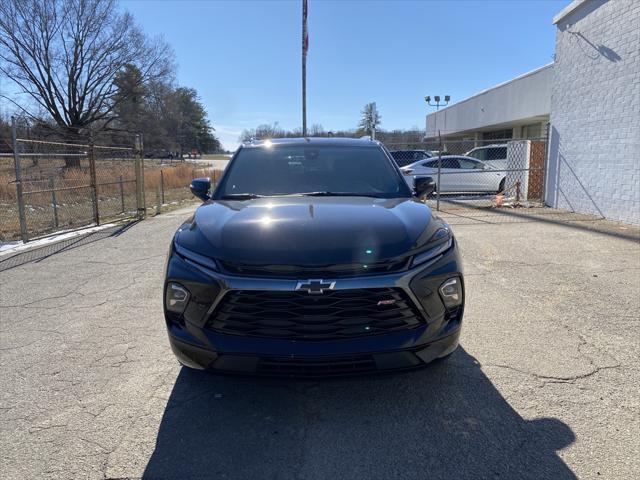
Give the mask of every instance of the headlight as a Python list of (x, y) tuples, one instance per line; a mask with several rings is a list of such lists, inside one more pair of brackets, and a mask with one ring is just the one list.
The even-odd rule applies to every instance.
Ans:
[(174, 313), (181, 314), (183, 313), (188, 303), (190, 295), (188, 290), (180, 284), (171, 282), (167, 285), (165, 299), (165, 305), (167, 310)]
[(451, 248), (453, 241), (451, 237), (449, 239), (429, 249), (414, 256), (411, 265), (412, 267), (426, 262), (440, 255)]
[(178, 244), (178, 242), (174, 240), (174, 248), (176, 253), (188, 262), (193, 264), (197, 267), (203, 267), (210, 270), (218, 271), (218, 266), (214, 259), (211, 258), (192, 251)]
[(460, 279), (457, 277), (453, 277), (448, 279), (440, 286), (439, 291), (441, 297), (447, 309), (452, 309), (461, 305), (462, 303), (462, 288)]

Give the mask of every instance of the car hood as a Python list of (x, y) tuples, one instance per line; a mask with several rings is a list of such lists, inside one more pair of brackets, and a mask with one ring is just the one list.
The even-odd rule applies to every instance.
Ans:
[(414, 199), (384, 199), (364, 197), (274, 197), (243, 201), (210, 201), (199, 207), (194, 215), (177, 233), (176, 241), (182, 246), (197, 253), (230, 262), (260, 265), (326, 265), (358, 262), (371, 263), (403, 256), (424, 243), (439, 225), (426, 205)]

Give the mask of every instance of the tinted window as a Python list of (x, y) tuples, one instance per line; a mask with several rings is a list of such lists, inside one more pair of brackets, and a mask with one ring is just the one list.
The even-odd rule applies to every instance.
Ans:
[(471, 152), (467, 154), (469, 156), (475, 158), (479, 160), (484, 160), (486, 156), (486, 149), (480, 149)]
[(405, 166), (410, 164), (423, 157), (420, 157), (416, 159), (413, 151), (402, 150), (398, 151), (394, 151), (390, 152), (395, 161), (397, 165), (401, 166)]
[(310, 192), (334, 192), (389, 197), (410, 196), (406, 185), (380, 147), (293, 146), (274, 146), (268, 147), (242, 148), (229, 167), (229, 171), (217, 196), (238, 194), (283, 195)]
[(442, 157), (442, 168), (455, 169), (460, 168), (460, 166), (457, 158), (451, 157)]
[[(441, 159), (441, 168), (460, 168), (458, 161), (455, 157), (446, 157), (444, 155)], [(438, 168), (438, 164), (439, 160), (438, 159), (434, 159), (427, 162), (422, 163), (422, 166), (432, 168)]]
[(507, 147), (493, 147), (488, 149), (487, 150), (487, 154), (485, 159), (488, 160), (499, 160), (506, 159), (507, 157)]
[(480, 169), (482, 168), (482, 164), (473, 160), (460, 158), (458, 160), (461, 169)]

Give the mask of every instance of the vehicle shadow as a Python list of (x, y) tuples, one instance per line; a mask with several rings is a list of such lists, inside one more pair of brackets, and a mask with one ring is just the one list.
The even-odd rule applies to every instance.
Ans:
[(461, 348), (451, 358), (415, 372), (386, 376), (316, 381), (304, 381), (224, 377), (183, 368), (179, 374), (160, 425), (154, 452), (147, 465), (143, 478), (228, 478), (233, 479), (274, 478), (350, 478), (456, 479), (465, 478), (572, 479), (576, 477), (556, 453), (576, 439), (571, 429), (557, 418), (525, 420), (512, 408), (481, 370), (479, 363)]

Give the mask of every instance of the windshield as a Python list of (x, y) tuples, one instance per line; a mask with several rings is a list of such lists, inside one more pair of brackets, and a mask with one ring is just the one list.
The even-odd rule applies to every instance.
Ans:
[(305, 194), (314, 195), (335, 195), (368, 196), (388, 198), (410, 196), (410, 191), (381, 148), (377, 147), (312, 146), (296, 145), (281, 146), (273, 145), (269, 147), (242, 148), (232, 162), (219, 190), (216, 194), (216, 198), (232, 198)]

